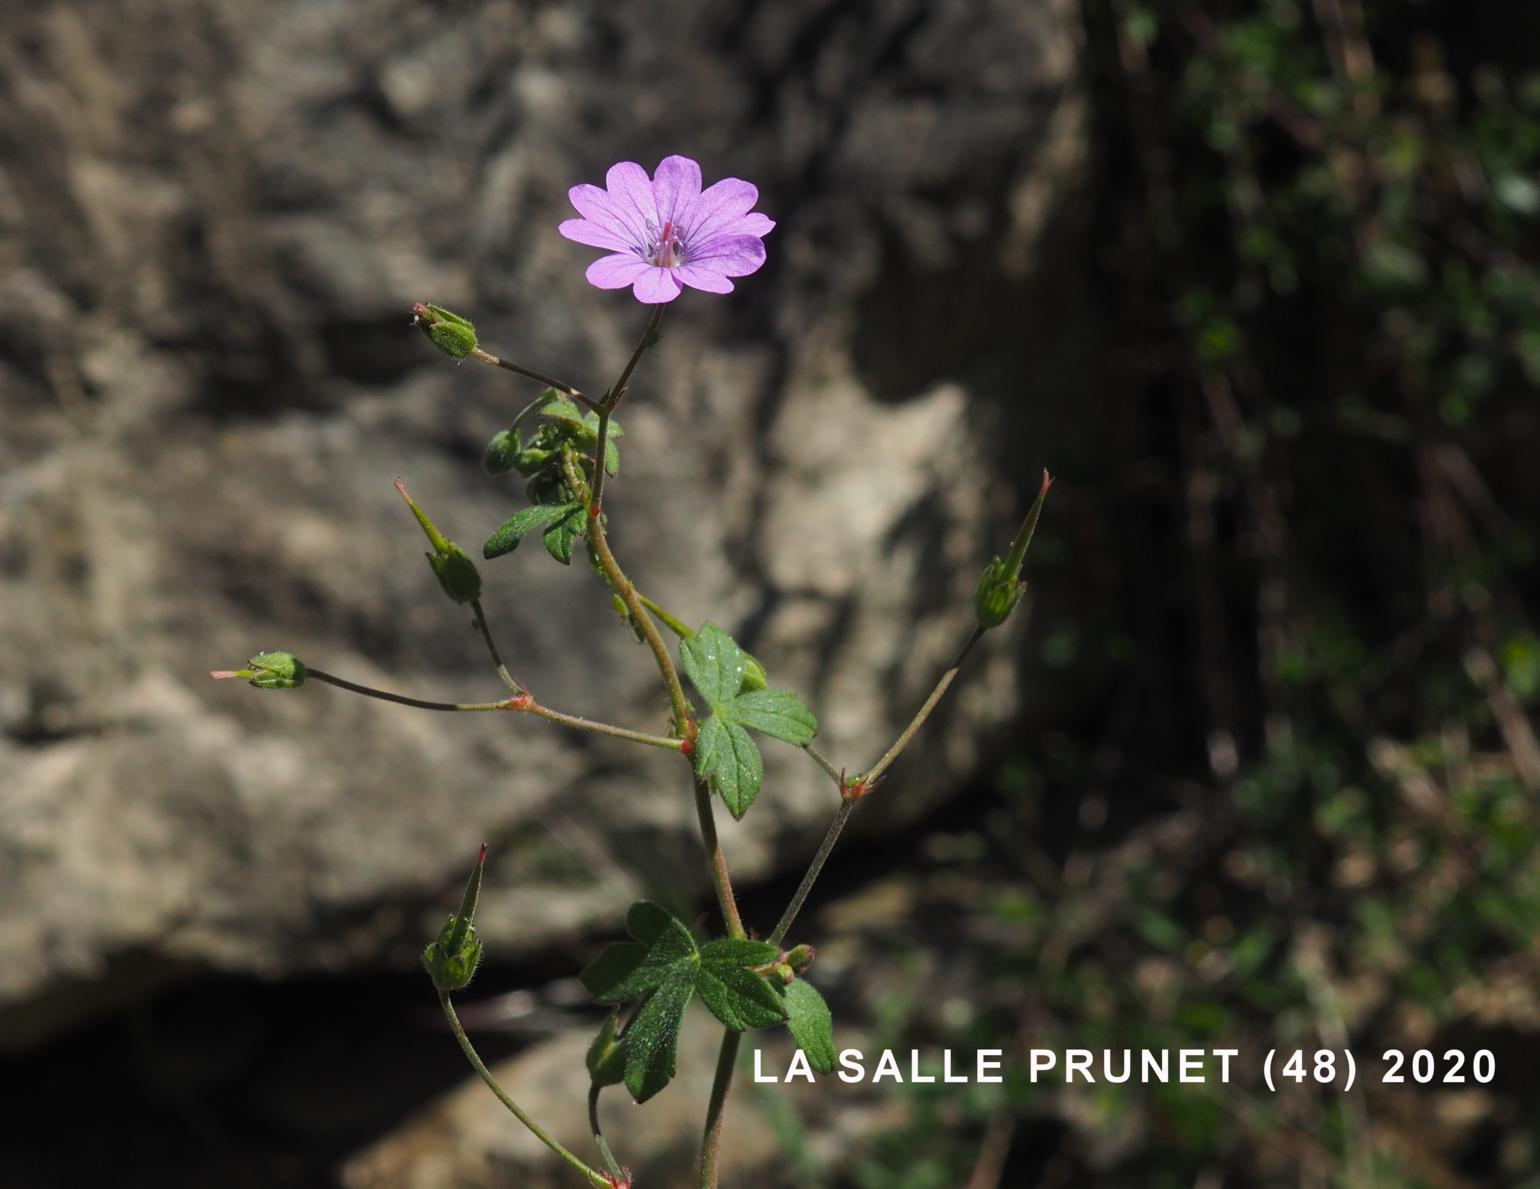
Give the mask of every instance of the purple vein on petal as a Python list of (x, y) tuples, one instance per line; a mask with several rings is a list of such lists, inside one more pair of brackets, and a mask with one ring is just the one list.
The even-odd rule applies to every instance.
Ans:
[(642, 233), (644, 245), (649, 228), (655, 233), (657, 225), (657, 211), (652, 182), (642, 167), (634, 162), (621, 162), (611, 167), (606, 176), (608, 195), (617, 212)]

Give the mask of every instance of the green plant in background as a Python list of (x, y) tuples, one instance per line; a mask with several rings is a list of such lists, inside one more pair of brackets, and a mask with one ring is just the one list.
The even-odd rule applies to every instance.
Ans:
[[(1535, 630), (1537, 509), (1532, 452), (1540, 434), (1540, 90), (1533, 11), (1514, 5), (1489, 25), (1461, 6), (1349, 0), (1229, 0), (1168, 4), (1091, 0), (1085, 4), (1100, 162), (1105, 280), (1122, 346), (1108, 376), (1120, 406), (1158, 427), (1123, 466), (1163, 477), (1155, 548), (1123, 536), (1109, 564), (1137, 574), (1114, 631), (1161, 607), (1160, 627), (1110, 667), (1108, 702), (1137, 708), (1108, 725), (1099, 748), (1125, 768), (1073, 751), (1013, 762), (999, 775), (999, 808), (971, 826), (999, 894), (992, 914), (1016, 939), (978, 972), (977, 1019), (955, 1028), (918, 1008), (886, 1042), (1104, 1047), (1350, 1048), (1377, 1067), (1386, 1049), (1427, 1049), (1439, 1060), (1434, 1083), (1363, 1083), (1351, 1094), (1294, 1086), (1275, 1098), (1249, 1087), (1064, 1087), (1011, 1078), (994, 1099), (963, 1115), (916, 1109), (861, 1162), (865, 1185), (1130, 1184), (1536, 1185), (1540, 1140), (1529, 1061), (1540, 997), (1540, 754), (1533, 722), (1540, 676)], [(1447, 1082), (1445, 1052), (1497, 1051), (1493, 1083)], [(1180, 742), (1166, 771), (1149, 773), (1155, 729)], [(1068, 802), (1084, 812), (1054, 829), (1046, 806)]]
[[(805, 977), (815, 958), (811, 945), (787, 945), (788, 934), (855, 806), (873, 791), (943, 697), (983, 632), (1004, 622), (1022, 595), (1022, 562), (1050, 485), (1048, 474), (1007, 558), (991, 562), (978, 583), (977, 624), (906, 729), (873, 764), (852, 777), (813, 747), (818, 720), (794, 692), (772, 687), (763, 665), (712, 622), (693, 629), (640, 592), (622, 568), (609, 541), (604, 505), (606, 480), (619, 474), (621, 427), (613, 418), (645, 353), (658, 343), (661, 315), (684, 285), (720, 294), (761, 265), (771, 220), (754, 211), (756, 188), (736, 178), (703, 189), (697, 164), (670, 156), (651, 177), (631, 162), (610, 169), (606, 188), (574, 186), (570, 197), (582, 217), (561, 224), (566, 238), (610, 251), (587, 270), (590, 281), (602, 288), (630, 287), (651, 314), (620, 377), (598, 398), (484, 351), (471, 322), (437, 305), (417, 304), (413, 315), (431, 342), (457, 362), (470, 359), (538, 381), (545, 389), (487, 445), (482, 466), (491, 475), (518, 473), (526, 503), (492, 532), (481, 549), (484, 561), (505, 557), (536, 532), (550, 557), (569, 566), (580, 545), (623, 621), (651, 651), (671, 713), (668, 734), (658, 735), (580, 717), (542, 705), (502, 661), (480, 602), (482, 579), (476, 564), (396, 482), (432, 547), (426, 557), (446, 597), (467, 607), (508, 696), (492, 702), (433, 702), (362, 686), (278, 652), (257, 654), (243, 670), (214, 673), (265, 688), (295, 688), (306, 680), (409, 706), (445, 712), (493, 711), (533, 714), (566, 726), (678, 753), (685, 761), (724, 934), (701, 939), (666, 909), (645, 901), (633, 904), (625, 920), (631, 940), (611, 944), (582, 971), (581, 981), (596, 1003), (614, 1007), (587, 1054), (593, 1139), (604, 1168), (593, 1167), (545, 1132), (494, 1079), (459, 1022), (451, 997), (468, 984), (483, 956), (474, 920), (487, 852), (483, 845), (461, 904), (423, 956), (446, 1017), (470, 1063), (510, 1112), (591, 1185), (618, 1187), (632, 1184), (598, 1127), (597, 1103), (604, 1087), (622, 1085), (640, 1103), (662, 1091), (673, 1078), (683, 1013), (697, 996), (725, 1029), (700, 1148), (700, 1185), (717, 1186), (724, 1108), (743, 1031), (786, 1026), (814, 1070), (830, 1072), (835, 1062), (830, 1009)], [(833, 820), (790, 903), (767, 938), (754, 939), (741, 919), (714, 817), (716, 800), (741, 819), (762, 792), (764, 740), (801, 748), (833, 782), (839, 797)], [(658, 625), (679, 637), (677, 657)]]

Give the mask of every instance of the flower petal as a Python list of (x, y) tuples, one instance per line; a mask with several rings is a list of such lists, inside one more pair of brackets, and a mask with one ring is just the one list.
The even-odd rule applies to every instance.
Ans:
[(689, 240), (698, 242), (720, 234), (727, 225), (747, 214), (758, 200), (758, 190), (752, 183), (736, 178), (726, 178), (701, 191), (689, 209), (684, 212), (683, 223)]
[(732, 281), (724, 274), (713, 267), (711, 263), (702, 264), (692, 263), (679, 266), (674, 271), (679, 281), (694, 288), (709, 292), (723, 294), (732, 292), (734, 287)]
[(613, 251), (632, 252), (636, 250), (631, 242), (599, 223), (585, 219), (570, 219), (562, 222), (558, 229), (561, 235), (576, 242)]
[(645, 247), (645, 240), (656, 234), (659, 224), (653, 183), (641, 166), (633, 162), (620, 162), (610, 168), (606, 176), (609, 200), (616, 214), (625, 220), (626, 224), (641, 234), (641, 242), (638, 246)]
[(633, 293), (638, 301), (648, 304), (661, 304), (674, 300), (681, 292), (680, 286), (672, 274), (675, 270), (643, 264), (645, 270), (634, 280)]
[(613, 197), (597, 186), (582, 184), (569, 189), (569, 198), (576, 210), (588, 221), (608, 230), (623, 241), (626, 246), (641, 247), (645, 242), (646, 234), (645, 225), (627, 205), (618, 204)]
[(694, 160), (678, 155), (663, 158), (654, 174), (653, 186), (659, 226), (671, 222), (677, 224), (681, 216), (687, 213), (701, 191), (701, 173), (699, 165)]
[(593, 262), (586, 271), (586, 278), (591, 284), (603, 289), (618, 289), (635, 283), (643, 273), (656, 270), (644, 260), (633, 254), (624, 253), (605, 256)]
[(703, 266), (712, 271), (730, 277), (745, 276), (758, 270), (765, 263), (766, 253), (762, 240), (752, 235), (718, 236), (703, 245), (692, 245), (687, 261), (691, 265)]
[(777, 226), (775, 221), (761, 213), (755, 212), (743, 216), (733, 221), (719, 231), (717, 235), (747, 235), (762, 237)]

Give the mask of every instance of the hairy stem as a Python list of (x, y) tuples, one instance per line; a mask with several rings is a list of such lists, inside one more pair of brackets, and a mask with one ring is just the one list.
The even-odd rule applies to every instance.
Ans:
[(718, 1189), (718, 1170), (725, 1106), (731, 1083), (742, 1034), (730, 1028), (724, 1031), (708, 1108), (700, 1155), (700, 1189)]
[(504, 664), (491, 634), (480, 600), (476, 599), (471, 601), (475, 624), (481, 635), (498, 674), (511, 691), (516, 694), (523, 692), (523, 687), (511, 674)]
[(696, 633), (679, 619), (672, 615), (648, 597), (638, 592), (638, 597), (642, 604), (682, 640), (686, 640), (695, 638)]
[(595, 517), (602, 506), (602, 494), (605, 477), (604, 460), (610, 417), (615, 407), (624, 396), (627, 384), (646, 349), (655, 341), (656, 332), (666, 306), (657, 303), (620, 377), (598, 406), (599, 415), (593, 469), (592, 503)]
[(493, 711), (507, 708), (506, 702), (470, 703), (454, 703), (425, 700), (397, 694), (362, 685), (330, 674), (312, 667), (307, 667), (306, 676), (354, 693), (384, 701), (420, 709), (445, 712)]
[(609, 1172), (618, 1180), (625, 1179), (625, 1173), (614, 1157), (601, 1129), (598, 1114), (598, 1107), (602, 1087), (596, 1082), (591, 1085), (588, 1099), (589, 1119), (594, 1141)]
[(716, 830), (709, 786), (706, 781), (696, 778), (695, 783), (695, 797), (701, 832), (720, 909), (730, 937), (744, 939), (746, 933), (738, 911), (725, 855)]
[(619, 565), (610, 547), (600, 517), (591, 513), (599, 506), (590, 502), (589, 539), (601, 567), (610, 584), (625, 603), (632, 619), (640, 629), (654, 657), (669, 694), (676, 732), (681, 739), (688, 737), (690, 722), (689, 705), (667, 645), (644, 606), (636, 589)]
[(879, 779), (903, 751), (934, 710), (956, 677), (967, 655), (982, 636), (984, 628), (975, 627), (917, 713), (893, 744), (873, 766), (861, 775), (858, 781), (869, 787)]
[(803, 748), (839, 785), (843, 799), (792, 899), (768, 940), (777, 945), (782, 942), (803, 906), (857, 803), (897, 758), (928, 718), (955, 679), (968, 654), (983, 635), (983, 629), (976, 626), (959, 650), (915, 716), (896, 741), (868, 771), (854, 780), (849, 780), (810, 745)]
[(608, 1189), (612, 1184), (605, 1175), (592, 1168), (547, 1133), (513, 1101), (486, 1066), (470, 1041), (453, 1007), (449, 995), (441, 993), (439, 997), (444, 1014), (465, 1056), (484, 1082), (504, 1106), (539, 1140), (575, 1170), (583, 1174), (591, 1184)]
[(854, 798), (845, 798), (841, 803), (811, 863), (786, 909), (767, 940), (772, 944), (778, 945), (784, 940), (820, 874), (858, 800)]
[(559, 391), (576, 401), (591, 409), (598, 409), (599, 405), (576, 388), (541, 373), (508, 361), (477, 347), (471, 351), (470, 357), (482, 363), (498, 367), (528, 378)]
[(529, 713), (569, 727), (649, 746), (677, 751), (682, 750), (682, 740), (633, 730), (557, 711), (530, 700), (523, 704), (518, 704), (522, 699), (514, 698), (502, 704), (503, 708)]
[(843, 775), (841, 771), (835, 768), (833, 764), (814, 747), (810, 743), (803, 745), (802, 750), (812, 758), (827, 775), (843, 788)]

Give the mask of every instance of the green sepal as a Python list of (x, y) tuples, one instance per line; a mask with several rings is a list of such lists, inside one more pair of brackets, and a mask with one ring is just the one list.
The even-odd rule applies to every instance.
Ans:
[(303, 663), (291, 653), (283, 651), (261, 652), (248, 659), (247, 668), (238, 674), (255, 687), (267, 689), (289, 689), (296, 688), (304, 683), (307, 671)]
[(478, 599), (482, 588), (479, 572), (468, 554), (454, 542), (448, 542), (448, 550), (444, 555), (425, 554), (445, 594), (457, 603), (466, 603)]
[(832, 1073), (837, 1062), (832, 1035), (832, 1016), (820, 993), (807, 981), (799, 979), (785, 988), (782, 996), (787, 1015), (789, 1029), (799, 1048), (803, 1051), (812, 1069), (819, 1073)]
[(478, 342), (473, 323), (441, 307), (425, 303), (419, 303), (413, 306), (414, 320), (436, 347), (457, 361), (461, 361), (477, 348)]
[(982, 572), (975, 594), (976, 615), (980, 626), (985, 629), (996, 627), (1006, 620), (1020, 600), (1025, 590), (1025, 584), (1021, 583), (1011, 573), (1009, 566), (998, 556)]
[(586, 1053), (586, 1066), (594, 1085), (602, 1087), (619, 1084), (625, 1077), (626, 1048), (625, 1039), (619, 1035), (619, 1012), (612, 1012), (605, 1020)]
[(498, 432), (488, 443), (484, 451), (481, 464), (485, 473), (493, 476), (505, 473), (516, 468), (519, 464), (519, 457), (523, 450), (523, 446), (517, 431), (510, 429), (505, 429)]
[(995, 557), (981, 574), (975, 593), (975, 611), (980, 628), (985, 631), (998, 626), (1006, 620), (1020, 601), (1026, 589), (1026, 584), (1020, 581), (1022, 567), (1053, 479), (1045, 468), (1039, 491), (1005, 559)]
[(423, 963), (437, 990), (446, 995), (464, 988), (471, 980), (483, 957), (483, 947), (473, 923), (483, 876), (487, 848), (484, 844), (465, 888), (459, 912), (450, 915), (435, 941), (426, 946), (422, 957)]
[(747, 692), (761, 691), (766, 689), (768, 685), (768, 679), (767, 674), (762, 664), (750, 654), (743, 653), (744, 666), (741, 687), (742, 691)]
[(711, 789), (719, 795), (735, 819), (741, 819), (756, 797), (763, 781), (763, 760), (757, 746), (744, 728), (713, 714), (700, 726), (693, 752), (694, 768), (697, 775), (708, 781)]

